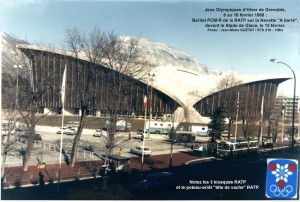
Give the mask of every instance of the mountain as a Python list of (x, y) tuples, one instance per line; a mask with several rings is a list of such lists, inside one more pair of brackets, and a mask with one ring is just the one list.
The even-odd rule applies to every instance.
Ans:
[[(138, 47), (141, 52), (142, 55), (151, 63), (155, 66), (161, 66), (172, 65), (170, 66), (185, 68), (185, 69), (199, 73), (206, 74), (217, 74), (216, 72), (210, 69), (206, 66), (199, 63), (196, 58), (191, 55), (187, 53), (166, 45), (162, 43), (151, 41), (147, 39), (143, 38), (138, 38)], [(125, 43), (128, 42), (131, 38), (135, 38), (137, 37), (133, 37), (123, 36), (119, 38), (125, 42)]]
[[(190, 71), (203, 74), (209, 74), (216, 75), (217, 73), (206, 66), (199, 63), (196, 58), (184, 52), (171, 47), (166, 45), (162, 43), (152, 41), (143, 38), (139, 38), (138, 48), (141, 52), (142, 56), (148, 61), (155, 66), (162, 66), (171, 65), (171, 66), (184, 68)], [(16, 44), (20, 43), (25, 44), (29, 44), (28, 42), (21, 40), (15, 38), (5, 33), (2, 33), (2, 67), (3, 73), (7, 73), (15, 76), (13, 66), (20, 63), (19, 61), (22, 61), (20, 51), (16, 48)], [(132, 37), (124, 36), (119, 38), (124, 41), (124, 43), (128, 42)]]
[(2, 62), (1, 66), (2, 70), (2, 73), (7, 73), (11, 75), (15, 75), (14, 65), (21, 65), (24, 63), (23, 61), (21, 52), (17, 49), (16, 48), (16, 44), (20, 43), (25, 44), (30, 44), (25, 41), (17, 39), (5, 33), (1, 33), (2, 43)]

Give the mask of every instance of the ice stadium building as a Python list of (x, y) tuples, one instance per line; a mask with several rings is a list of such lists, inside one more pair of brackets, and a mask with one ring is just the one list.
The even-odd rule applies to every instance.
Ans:
[[(239, 104), (251, 106), (251, 110), (258, 113), (261, 109), (262, 98), (269, 107), (274, 105), (278, 84), (290, 78), (279, 78), (244, 76), (239, 76), (243, 83), (225, 90), (217, 92), (213, 90), (222, 77), (222, 75), (202, 73), (181, 67), (177, 67), (172, 65), (160, 65), (152, 69), (150, 73), (153, 77), (147, 82), (126, 76), (126, 83), (130, 86), (128, 92), (125, 97), (122, 97), (120, 105), (121, 106), (120, 115), (129, 116), (133, 115), (138, 116), (143, 116), (145, 112), (143, 105), (143, 98), (147, 91), (147, 86), (152, 87), (151, 94), (151, 99), (147, 107), (148, 113), (151, 107), (151, 116), (164, 117), (170, 114), (174, 114), (176, 121), (196, 122), (206, 123), (210, 120), (208, 117), (216, 108), (222, 104), (224, 96), (236, 101), (239, 95)], [(80, 114), (80, 98), (78, 88), (79, 79), (86, 79), (86, 67), (92, 64), (86, 58), (82, 57), (76, 58), (66, 52), (29, 45), (18, 44), (17, 48), (29, 58), (31, 69), (32, 67), (32, 80), (35, 86), (43, 83), (43, 79), (51, 77), (49, 88), (45, 89), (39, 100), (39, 111), (42, 113), (50, 109), (57, 113), (61, 113), (62, 106), (60, 93), (64, 68), (67, 67), (67, 73), (66, 96), (65, 108), (69, 114)], [(101, 116), (107, 114), (107, 108), (113, 95), (109, 91), (109, 83), (108, 76), (115, 71), (98, 64), (95, 78), (88, 91), (89, 101), (89, 115), (94, 116)]]

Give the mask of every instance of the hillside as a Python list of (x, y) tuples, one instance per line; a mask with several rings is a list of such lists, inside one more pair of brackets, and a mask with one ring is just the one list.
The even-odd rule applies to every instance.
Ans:
[[(195, 57), (183, 51), (174, 48), (162, 43), (153, 41), (143, 38), (138, 38), (139, 42), (138, 43), (138, 48), (141, 53), (141, 55), (155, 67), (161, 66), (165, 66), (169, 65), (175, 68), (183, 68), (187, 70), (202, 74), (210, 74), (214, 75), (218, 73), (210, 69), (205, 65), (201, 64)], [(119, 38), (126, 43), (132, 38), (137, 38), (133, 37), (123, 36)]]
[[(89, 129), (96, 129), (103, 128), (105, 125), (106, 118), (92, 117), (86, 117), (84, 121), (84, 128)], [(46, 116), (44, 117), (38, 121), (37, 125), (46, 126), (50, 126), (61, 127), (61, 120), (62, 122), (61, 116)], [(144, 120), (134, 119), (124, 119), (133, 125), (132, 126), (132, 130), (135, 131), (143, 129), (144, 125)], [(65, 116), (64, 118), (64, 122), (67, 123), (70, 121), (80, 121), (80, 116)]]
[[(22, 65), (24, 68), (25, 66), (24, 62), (21, 52), (17, 49), (16, 48), (16, 44), (20, 44), (18, 43), (24, 44), (28, 44), (28, 42), (15, 38), (5, 33), (1, 33), (2, 37), (2, 63), (1, 65), (3, 74), (8, 74), (13, 76), (17, 75), (15, 73), (14, 65)], [(26, 63), (28, 61), (26, 60), (25, 60)], [(24, 76), (22, 75), (21, 75), (19, 76)]]

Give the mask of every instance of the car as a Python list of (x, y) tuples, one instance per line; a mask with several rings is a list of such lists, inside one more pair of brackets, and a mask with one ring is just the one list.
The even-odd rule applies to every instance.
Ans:
[[(150, 134), (161, 134), (162, 132), (158, 129), (154, 128), (150, 128), (149, 132), (150, 130)], [(148, 133), (148, 128), (146, 131), (147, 135)]]
[(142, 130), (138, 130), (136, 133), (136, 137), (139, 138), (141, 138), (143, 135), (145, 137), (147, 133), (146, 133)]
[(69, 128), (67, 127), (62, 127), (64, 128), (61, 127), (57, 132), (57, 134), (61, 134), (63, 130), (63, 134), (66, 134), (68, 132)]
[(20, 135), (18, 139), (20, 142), (25, 143), (28, 141), (28, 136), (24, 135)]
[(132, 153), (138, 155), (142, 155), (143, 150), (144, 152), (144, 156), (150, 156), (152, 152), (150, 148), (146, 146), (142, 147), (144, 146), (136, 146), (135, 148), (131, 148), (130, 151)]
[(138, 130), (137, 132), (137, 136), (138, 134), (141, 135), (145, 132), (142, 130)]
[(70, 122), (68, 122), (66, 126), (68, 128), (78, 128), (80, 124), (80, 122), (72, 121)]
[(42, 141), (42, 138), (40, 134), (35, 134), (34, 136), (34, 140), (37, 141)]
[(74, 128), (76, 127), (68, 129), (69, 130), (65, 133), (68, 135), (76, 135), (78, 131), (78, 128)]
[(133, 190), (140, 191), (158, 191), (168, 189), (172, 187), (175, 183), (176, 180), (172, 172), (158, 172), (158, 173), (154, 173), (147, 175), (146, 179), (143, 180), (133, 184), (130, 188)]
[(28, 133), (29, 129), (26, 125), (18, 125), (20, 126), (16, 127), (16, 130), (19, 131), (27, 131)]
[(101, 137), (102, 135), (102, 130), (97, 129), (95, 133), (94, 132), (93, 137)]
[[(28, 141), (29, 135), (28, 133), (24, 133), (19, 136), (19, 140), (23, 143), (26, 143)], [(35, 134), (33, 140), (36, 141), (42, 141), (42, 138), (40, 134)]]

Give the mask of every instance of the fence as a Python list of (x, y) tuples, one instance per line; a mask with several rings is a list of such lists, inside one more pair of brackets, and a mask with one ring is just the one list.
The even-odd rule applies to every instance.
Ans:
[[(98, 152), (92, 151), (88, 151), (84, 149), (77, 149), (76, 155), (76, 159), (77, 161), (80, 160), (82, 161), (87, 160), (94, 160), (99, 159), (99, 154), (96, 153)], [(34, 146), (35, 148), (39, 148), (48, 151), (53, 151), (60, 152), (60, 146), (55, 144), (45, 142), (41, 141), (35, 141), (34, 139)], [(21, 150), (19, 156), (22, 165), (22, 160), (25, 153), (22, 153), (26, 151)], [(70, 155), (71, 153), (72, 152), (65, 149), (63, 149), (64, 156), (65, 155)], [(27, 142), (27, 140), (24, 141), (23, 139), (21, 142), (19, 138), (18, 141), (26, 144)]]

